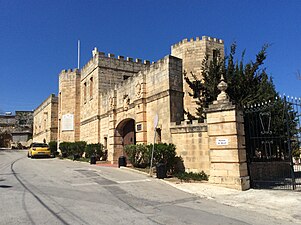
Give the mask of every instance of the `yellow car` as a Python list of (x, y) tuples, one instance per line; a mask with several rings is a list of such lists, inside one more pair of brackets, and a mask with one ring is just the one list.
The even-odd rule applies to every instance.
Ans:
[(29, 148), (27, 156), (33, 158), (38, 156), (42, 156), (46, 157), (44, 156), (50, 157), (51, 155), (50, 149), (48, 145), (44, 143), (32, 143)]

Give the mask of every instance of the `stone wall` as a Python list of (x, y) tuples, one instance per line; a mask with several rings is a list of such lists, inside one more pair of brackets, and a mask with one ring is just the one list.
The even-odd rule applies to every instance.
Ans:
[(172, 136), (171, 142), (176, 145), (176, 149), (177, 155), (181, 157), (184, 163), (185, 171), (190, 172), (199, 172), (203, 171), (210, 176), (210, 158), (209, 154), (208, 143), (207, 124), (198, 123), (198, 121), (192, 121), (192, 123), (186, 121), (182, 121), (178, 126), (176, 123), (172, 123), (170, 128), (171, 138)]
[(127, 79), (114, 87), (115, 90), (111, 90), (101, 95), (101, 99), (100, 132), (101, 140), (107, 139), (109, 154), (109, 160), (116, 159), (121, 153), (122, 147), (116, 132), (125, 120), (131, 119), (135, 120), (136, 142), (137, 144), (153, 142), (154, 134), (154, 118), (157, 113), (159, 120), (159, 127), (161, 130), (161, 138), (162, 142), (170, 142), (170, 135), (169, 128), (170, 122), (183, 119), (182, 96), (183, 98), (182, 87), (182, 73), (181, 60), (171, 56), (166, 56), (165, 58), (153, 64), (141, 71), (136, 75)]
[(41, 105), (34, 110), (33, 119), (33, 142), (42, 142), (45, 140), (47, 144), (50, 141), (56, 141), (57, 139), (57, 133), (58, 119), (57, 121), (58, 113), (58, 98), (53, 94), (51, 94)]
[[(105, 118), (104, 114), (109, 115), (105, 111), (108, 107), (102, 107), (104, 102), (108, 102), (109, 100), (102, 94), (110, 90), (114, 90), (115, 85), (120, 83), (128, 79), (149, 65), (149, 61), (144, 61), (144, 63), (139, 59), (134, 60), (129, 57), (118, 56), (116, 59), (114, 54), (109, 54), (106, 56), (103, 52), (99, 52), (95, 48), (92, 53), (92, 59), (81, 69), (81, 82), (80, 84), (81, 96), (80, 113), (81, 135), (80, 139), (87, 142), (92, 143), (102, 142), (107, 134), (100, 133), (104, 129), (100, 127), (103, 123), (100, 118)], [(97, 133), (91, 133), (91, 128)]]

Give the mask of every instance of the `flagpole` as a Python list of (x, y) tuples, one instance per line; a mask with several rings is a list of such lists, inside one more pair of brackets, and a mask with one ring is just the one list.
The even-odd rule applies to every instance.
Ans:
[(78, 40), (78, 65), (77, 67), (79, 70), (80, 66), (80, 40)]

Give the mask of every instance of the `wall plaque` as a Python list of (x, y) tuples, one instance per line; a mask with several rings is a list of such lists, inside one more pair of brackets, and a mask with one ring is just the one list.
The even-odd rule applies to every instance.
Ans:
[(72, 114), (66, 114), (62, 116), (62, 131), (73, 131), (74, 129), (74, 115)]
[(217, 138), (216, 141), (216, 145), (220, 145), (218, 146), (224, 145), (228, 145), (229, 144), (229, 140), (226, 138)]

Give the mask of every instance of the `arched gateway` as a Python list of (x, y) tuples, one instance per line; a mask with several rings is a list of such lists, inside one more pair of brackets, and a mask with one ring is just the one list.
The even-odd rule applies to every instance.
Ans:
[(122, 120), (117, 126), (115, 130), (114, 143), (115, 148), (114, 151), (114, 160), (117, 160), (119, 156), (124, 155), (124, 146), (132, 144), (136, 144), (136, 139), (135, 124), (135, 120), (130, 118), (129, 118)]

